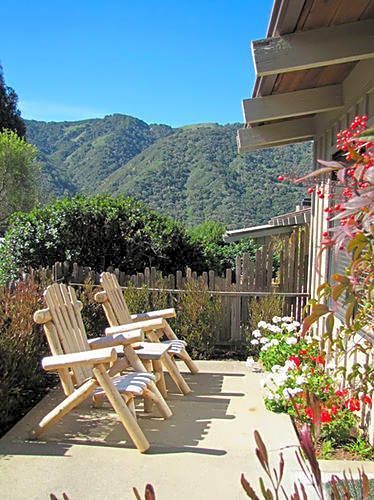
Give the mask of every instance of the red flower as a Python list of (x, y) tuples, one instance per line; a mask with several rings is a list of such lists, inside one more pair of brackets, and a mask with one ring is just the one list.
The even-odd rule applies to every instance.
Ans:
[(372, 404), (372, 400), (370, 396), (368, 395), (363, 394), (361, 397), (361, 401), (365, 404), (369, 405), (370, 407)]
[(294, 362), (297, 367), (298, 368), (301, 364), (301, 362), (300, 358), (294, 355), (292, 355), (287, 359), (290, 361)]
[(278, 177), (278, 181), (281, 182), (285, 180), (283, 179), (285, 179), (283, 175), (279, 175)]
[(307, 355), (307, 350), (305, 349), (303, 349), (299, 351), (299, 354), (300, 356)]
[(356, 398), (349, 398), (345, 403), (346, 408), (348, 408), (351, 412), (358, 411), (360, 410), (361, 404), (360, 406), (360, 401)]
[(335, 405), (331, 405), (331, 412), (334, 416), (335, 415), (338, 413), (339, 409), (340, 408)]
[(317, 355), (319, 356), (312, 356), (314, 357), (310, 358), (318, 364), (324, 365), (325, 363), (325, 358), (321, 355)]
[(313, 416), (313, 411), (311, 407), (307, 407), (305, 410), (306, 415), (310, 418), (314, 417)]
[(343, 389), (345, 390), (339, 390), (335, 391), (335, 394), (339, 397), (344, 397), (348, 395), (348, 389)]
[(331, 416), (328, 410), (324, 409), (322, 410), (321, 411), (321, 423), (327, 423), (332, 421)]

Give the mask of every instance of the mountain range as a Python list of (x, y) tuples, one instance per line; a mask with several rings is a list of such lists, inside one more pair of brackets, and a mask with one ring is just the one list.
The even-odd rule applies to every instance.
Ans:
[(298, 176), (310, 170), (312, 165), (312, 149), (310, 143), (301, 143), (238, 155), (236, 144), (236, 130), (243, 125), (237, 123), (224, 125), (209, 123), (175, 128), (161, 124), (148, 124), (136, 118), (118, 113), (98, 119), (90, 119), (72, 122), (46, 122), (31, 120), (26, 121), (28, 141), (36, 145), (39, 150), (39, 160), (43, 168), (42, 179), (43, 199), (47, 200), (64, 195), (104, 192), (115, 195), (130, 195), (145, 202), (151, 207), (192, 226), (209, 219), (220, 221), (231, 227), (239, 227), (266, 222), (272, 216), (290, 211), (304, 196), (304, 189), (291, 184), (280, 184), (276, 178), (281, 172)]

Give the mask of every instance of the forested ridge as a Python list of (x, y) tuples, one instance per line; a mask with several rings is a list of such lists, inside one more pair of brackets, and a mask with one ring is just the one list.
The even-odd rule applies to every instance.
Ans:
[(174, 218), (181, 220), (192, 226), (208, 219), (220, 221), (232, 227), (265, 222), (272, 216), (292, 210), (294, 206), (303, 196), (303, 189), (292, 185), (284, 186), (276, 181), (279, 173), (292, 172), (298, 175), (311, 169), (311, 145), (306, 143), (297, 144), (238, 155), (236, 147), (236, 131), (242, 124), (203, 124), (173, 129), (167, 125), (149, 124), (129, 116), (116, 114), (100, 119), (92, 119), (75, 122), (49, 122), (27, 121), (27, 138), (40, 150), (40, 160), (44, 168), (43, 189), (47, 198), (80, 192), (91, 193), (103, 192), (116, 195), (121, 194), (130, 195)]

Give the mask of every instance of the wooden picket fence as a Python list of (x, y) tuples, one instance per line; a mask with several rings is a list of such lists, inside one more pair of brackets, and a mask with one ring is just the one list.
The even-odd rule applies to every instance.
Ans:
[[(217, 344), (236, 344), (244, 340), (244, 331), (250, 324), (249, 314), (251, 301), (274, 295), (283, 297), (283, 314), (291, 315), (300, 321), (304, 305), (308, 299), (307, 285), (308, 250), (308, 228), (295, 228), (291, 233), (272, 239), (265, 240), (264, 245), (257, 252), (253, 259), (248, 253), (236, 258), (235, 269), (228, 269), (221, 276), (212, 270), (199, 274), (187, 267), (172, 274), (164, 275), (154, 267), (146, 267), (143, 271), (130, 274), (110, 267), (106, 270), (115, 274), (121, 286), (126, 287), (130, 285), (139, 288), (147, 286), (151, 292), (161, 291), (170, 295), (171, 306), (185, 290), (189, 280), (198, 281), (202, 286), (202, 291), (207, 291), (213, 296), (219, 296), (222, 304), (222, 315), (217, 333)], [(37, 271), (56, 282), (64, 281), (79, 286), (88, 281), (96, 285), (100, 286), (100, 272), (69, 262), (57, 262), (50, 268), (41, 268)], [(279, 270), (275, 270), (273, 258), (276, 251), (280, 256)]]

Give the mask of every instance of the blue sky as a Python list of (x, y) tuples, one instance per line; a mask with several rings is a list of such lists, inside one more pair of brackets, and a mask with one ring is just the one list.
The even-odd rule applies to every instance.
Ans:
[(250, 40), (265, 37), (273, 0), (74, 0), (2, 0), (2, 24), (0, 34), (0, 61), (3, 66), (6, 83), (14, 88), (20, 98), (19, 106), (24, 117), (48, 121), (75, 120), (119, 113), (132, 115), (151, 123), (166, 123), (174, 126), (205, 122), (227, 123), (242, 120), (241, 100), (250, 96), (254, 80), (253, 68), (250, 50)]

